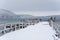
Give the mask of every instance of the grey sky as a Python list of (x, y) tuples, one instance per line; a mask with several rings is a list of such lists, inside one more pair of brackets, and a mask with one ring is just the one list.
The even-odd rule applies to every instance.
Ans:
[(0, 8), (6, 9), (14, 11), (60, 11), (60, 0), (0, 0)]

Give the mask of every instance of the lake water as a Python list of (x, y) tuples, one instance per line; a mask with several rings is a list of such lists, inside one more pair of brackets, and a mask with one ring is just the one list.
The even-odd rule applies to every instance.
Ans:
[(54, 22), (60, 25), (60, 21), (59, 21)]
[(20, 22), (22, 20), (0, 20), (0, 24), (12, 23), (16, 22)]

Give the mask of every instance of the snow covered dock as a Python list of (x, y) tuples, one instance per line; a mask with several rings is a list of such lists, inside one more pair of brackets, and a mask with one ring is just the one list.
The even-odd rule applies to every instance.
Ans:
[(31, 25), (24, 29), (22, 29), (12, 32), (6, 34), (0, 37), (0, 40), (54, 40), (52, 35), (54, 35), (54, 33), (53, 29), (49, 26), (48, 22), (41, 22), (35, 25)]

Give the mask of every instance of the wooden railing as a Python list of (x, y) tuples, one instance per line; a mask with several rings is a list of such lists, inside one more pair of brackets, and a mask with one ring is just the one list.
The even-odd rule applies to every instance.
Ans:
[(60, 25), (59, 24), (54, 22), (51, 20), (50, 19), (49, 25), (54, 29), (56, 33), (55, 36), (59, 38), (60, 38)]
[(0, 25), (0, 36), (1, 36), (7, 33), (17, 30), (25, 28), (30, 25), (33, 25), (39, 22), (40, 21), (34, 21), (36, 22), (30, 21), (32, 22), (28, 21), (26, 22), (19, 22), (11, 23), (7, 23)]

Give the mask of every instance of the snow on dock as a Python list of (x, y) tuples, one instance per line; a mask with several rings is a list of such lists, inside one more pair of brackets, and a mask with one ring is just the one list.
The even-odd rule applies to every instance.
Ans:
[(28, 26), (27, 28), (18, 30), (13, 32), (8, 33), (0, 37), (0, 40), (54, 40), (52, 35), (54, 35), (54, 33), (53, 29), (49, 26), (48, 22), (41, 22), (35, 25)]

